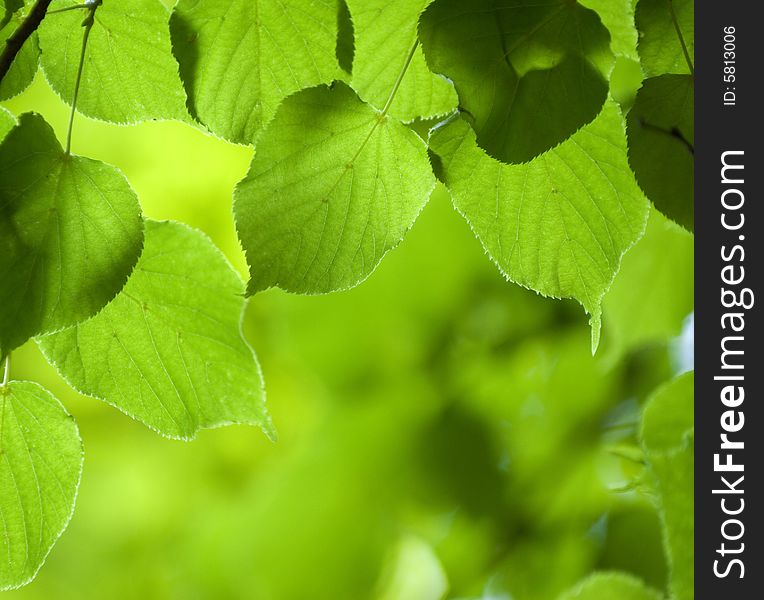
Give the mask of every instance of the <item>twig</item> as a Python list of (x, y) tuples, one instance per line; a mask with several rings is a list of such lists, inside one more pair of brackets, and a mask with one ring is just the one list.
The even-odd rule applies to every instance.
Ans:
[(11, 35), (6, 40), (5, 46), (0, 54), (0, 82), (5, 77), (17, 55), (25, 42), (40, 25), (52, 0), (37, 0), (25, 19)]

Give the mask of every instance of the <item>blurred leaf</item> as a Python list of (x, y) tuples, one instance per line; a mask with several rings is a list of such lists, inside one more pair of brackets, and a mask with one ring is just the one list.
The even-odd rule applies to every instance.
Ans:
[(377, 600), (440, 600), (445, 597), (448, 590), (448, 582), (446, 574), (431, 547), (424, 541), (413, 536), (406, 536), (401, 541), (393, 557), (393, 563), (389, 565), (390, 571)]
[(645, 80), (628, 115), (629, 161), (640, 185), (657, 209), (689, 231), (694, 230), (694, 78), (689, 75), (663, 75)]
[(175, 7), (171, 21), (173, 48), (188, 96), (190, 113), (214, 133), (234, 142), (253, 144), (284, 98), (301, 89), (332, 81), (339, 74), (334, 44), (337, 37), (337, 0), (306, 2), (302, 0), (260, 0), (254, 4), (249, 0), (181, 0)]
[(595, 574), (585, 580), (572, 590), (562, 595), (559, 600), (661, 600), (662, 596), (657, 590), (650, 589), (641, 581), (629, 575), (615, 572), (608, 573), (604, 572)]
[(258, 425), (272, 438), (275, 433), (265, 407), (265, 398), (259, 366), (251, 349), (241, 334), (240, 321), (244, 306), (243, 283), (214, 245), (201, 233), (177, 223), (148, 221), (146, 228), (146, 246), (136, 269), (122, 292), (96, 317), (75, 327), (40, 339), (39, 343), (45, 354), (70, 384), (83, 393), (102, 399), (162, 434), (172, 438), (189, 439), (200, 429), (238, 423)]
[[(0, 83), (0, 100), (6, 100), (19, 94), (30, 85), (37, 71), (40, 53), (38, 43), (38, 37), (35, 31), (26, 41), (17, 55), (9, 70)], [(18, 9), (24, 4), (17, 1), (5, 0), (2, 7), (3, 15), (0, 19), (0, 48), (5, 48), (7, 38), (18, 28), (25, 16), (24, 11)]]
[[(178, 66), (172, 56), (168, 26), (169, 12), (158, 0), (121, 0), (105, 2), (95, 10), (95, 22), (89, 37), (76, 110), (87, 116), (116, 123), (132, 123), (153, 119), (187, 119), (184, 91), (178, 73)], [(39, 37), (42, 54), (42, 67), (48, 81), (65, 102), (71, 104), (82, 50), (83, 29), (81, 25), (87, 11), (71, 10), (45, 18), (39, 29)], [(62, 0), (57, 9), (81, 4), (81, 0)]]
[(525, 165), (504, 165), (490, 158), (477, 147), (475, 135), (463, 119), (458, 119), (432, 133), (430, 146), (442, 160), (446, 182), (456, 207), (465, 217), (488, 253), (508, 279), (545, 295), (560, 298), (571, 297), (579, 301), (591, 316), (592, 346), (596, 348), (599, 340), (601, 301), (619, 268), (622, 254), (642, 235), (648, 208), (628, 166), (621, 114), (614, 102), (609, 101), (598, 118), (561, 145)]
[(638, 36), (635, 23), (634, 8), (635, 0), (579, 0), (582, 5), (595, 11), (599, 16), (603, 24), (608, 30), (610, 34), (610, 48), (616, 56), (621, 56), (634, 60), (638, 60), (637, 47)]
[(641, 436), (650, 472), (655, 483), (664, 530), (664, 541), (669, 559), (671, 575), (670, 587), (674, 600), (692, 600), (694, 596), (694, 512), (694, 372), (689, 372), (682, 375), (657, 390), (646, 405), (643, 417)]
[(143, 238), (143, 226), (137, 197), (122, 174), (115, 168), (97, 161), (65, 154), (58, 142), (52, 129), (40, 115), (27, 113), (20, 117), (19, 123), (0, 144), (0, 281), (0, 355), (4, 356), (33, 336), (70, 326), (93, 315), (109, 302), (124, 285), (140, 254)]
[(456, 109), (458, 100), (453, 85), (443, 77), (433, 74), (428, 68), (421, 49), (417, 43), (417, 26), (420, 13), (433, 0), (347, 0), (355, 30), (355, 53), (352, 72), (352, 86), (361, 98), (380, 110), (384, 108), (398, 77), (406, 63), (410, 60), (388, 112), (392, 116), (405, 122), (410, 122), (417, 118), (427, 119), (448, 114)]
[(636, 9), (636, 23), (640, 38), (638, 48), (642, 66), (646, 76), (651, 77), (668, 73), (681, 74), (688, 74), (690, 70), (687, 64), (672, 16), (672, 7), (677, 20), (677, 24), (687, 47), (691, 60), (694, 54), (694, 0), (639, 0)]
[(608, 87), (606, 79), (612, 67), (613, 57), (608, 47), (609, 35), (594, 12), (568, 0), (556, 0), (542, 5), (535, 0), (475, 0), (467, 5), (461, 0), (436, 0), (425, 12), (421, 19), (420, 34), (430, 69), (454, 81), (462, 109), (471, 116), (478, 143), (489, 155), (503, 162), (520, 163), (527, 161), (560, 143), (599, 114), (607, 97)]
[(666, 343), (681, 332), (684, 320), (693, 311), (694, 297), (694, 241), (692, 236), (668, 220), (655, 210), (651, 210), (646, 230), (642, 239), (624, 256), (620, 271), (603, 301), (603, 318), (606, 343), (612, 356), (619, 357), (639, 347), (655, 343)]
[(82, 442), (74, 420), (51, 394), (35, 383), (13, 381), (0, 388), (0, 473), (0, 518), (3, 533), (0, 537), (0, 590), (22, 586), (33, 578), (70, 520), (80, 479), (83, 457)]
[(323, 293), (352, 287), (368, 277), (388, 251), (397, 246), (424, 206), (435, 185), (424, 143), (414, 132), (360, 101), (346, 85), (338, 82), (332, 88), (322, 87), (305, 90), (288, 98), (282, 105), (261, 140), (247, 176), (236, 188), (235, 209), (237, 229), (250, 266), (249, 294), (275, 285), (297, 293)]

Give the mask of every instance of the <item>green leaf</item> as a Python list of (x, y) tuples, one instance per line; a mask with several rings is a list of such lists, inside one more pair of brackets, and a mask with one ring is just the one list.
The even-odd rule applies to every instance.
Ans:
[(33, 579), (56, 541), (67, 526), (73, 512), (83, 461), (82, 442), (74, 420), (50, 393), (35, 383), (11, 381), (7, 386), (0, 386), (0, 532), (0, 590), (12, 589), (26, 584)]
[(641, 433), (642, 443), (650, 472), (657, 492), (664, 533), (664, 541), (671, 569), (671, 590), (673, 600), (692, 600), (694, 596), (694, 519), (693, 515), (694, 495), (694, 372), (689, 372), (680, 376), (657, 390), (648, 402), (644, 410)]
[(359, 283), (373, 271), (385, 253), (397, 245), (425, 205), (435, 184), (424, 143), (414, 132), (362, 102), (345, 84), (339, 82), (330, 88), (323, 86), (302, 91), (285, 101), (260, 141), (248, 174), (237, 187), (235, 194), (235, 210), (237, 229), (250, 266), (249, 294), (275, 285), (296, 293), (324, 293), (351, 287)]
[(428, 68), (421, 49), (418, 45), (410, 56), (417, 39), (417, 27), (419, 15), (432, 0), (347, 0), (354, 26), (355, 36), (355, 53), (352, 72), (352, 86), (360, 98), (381, 110), (385, 106), (398, 77), (405, 65), (409, 61), (393, 101), (389, 107), (388, 114), (406, 123), (420, 117), (426, 119), (445, 115), (454, 111), (457, 107), (458, 99), (453, 85), (443, 77), (432, 73)]
[(653, 343), (664, 343), (678, 335), (681, 331), (684, 319), (692, 312), (694, 304), (694, 250), (693, 237), (656, 211), (652, 209), (644, 237), (624, 256), (620, 270), (603, 302), (603, 319), (606, 342), (612, 355), (618, 357), (634, 349)]
[(422, 14), (420, 35), (427, 60), (432, 70), (454, 81), (462, 110), (469, 113), (480, 147), (502, 162), (519, 163), (527, 161), (561, 142), (598, 115), (607, 97), (608, 87), (607, 81), (614, 59), (609, 47), (609, 36), (596, 13), (568, 0), (554, 0), (542, 4), (535, 0), (477, 0), (467, 3), (460, 0), (437, 0)]
[(0, 282), (0, 356), (4, 356), (32, 336), (70, 326), (96, 313), (116, 295), (125, 283), (140, 255), (143, 238), (143, 226), (137, 197), (122, 174), (113, 167), (97, 161), (64, 153), (51, 127), (38, 114), (28, 113), (21, 116), (19, 123), (0, 144)]
[(571, 590), (562, 595), (558, 600), (661, 600), (663, 597), (661, 593), (648, 587), (640, 580), (628, 574), (615, 572), (602, 572), (593, 574)]
[(623, 119), (617, 105), (610, 99), (596, 119), (565, 142), (528, 163), (521, 165), (505, 165), (491, 158), (478, 148), (474, 133), (464, 119), (457, 119), (433, 132), (429, 145), (442, 161), (443, 175), (457, 209), (467, 220), (488, 253), (508, 279), (543, 295), (578, 300), (591, 316), (593, 349), (598, 345), (602, 299), (619, 269), (622, 255), (642, 236), (649, 207), (635, 183), (627, 162)]
[(173, 48), (179, 63), (192, 114), (213, 132), (231, 141), (250, 144), (255, 142), (262, 129), (270, 121), (282, 99), (296, 91), (322, 83), (328, 83), (340, 75), (335, 50), (337, 36), (338, 0), (256, 0), (181, 0), (175, 8), (171, 21)]
[(638, 36), (635, 20), (634, 0), (579, 0), (580, 4), (595, 11), (599, 16), (603, 24), (609, 30), (611, 39), (610, 46), (615, 55), (625, 57), (632, 60), (638, 60), (637, 46)]
[(206, 236), (179, 223), (147, 221), (145, 248), (137, 267), (122, 292), (97, 316), (75, 327), (40, 339), (39, 344), (45, 355), (71, 385), (81, 392), (101, 399), (167, 437), (190, 440), (199, 429), (234, 424), (257, 424), (272, 438), (275, 433), (266, 409), (261, 373), (253, 351), (242, 336), (240, 324), (245, 304), (243, 283), (228, 262)]
[(661, 212), (691, 232), (694, 228), (694, 81), (691, 75), (663, 75), (645, 80), (628, 115), (629, 160), (638, 182), (648, 197)]
[(644, 73), (649, 77), (668, 73), (689, 74), (690, 70), (684, 55), (676, 26), (672, 17), (672, 4), (677, 24), (687, 47), (691, 60), (694, 55), (694, 0), (639, 0), (635, 15), (639, 38), (638, 49)]
[[(178, 66), (172, 55), (168, 26), (169, 12), (159, 0), (107, 0), (95, 10), (95, 20), (89, 38), (77, 105), (77, 111), (94, 118), (119, 123), (132, 123), (153, 119), (188, 119), (185, 103), (185, 95), (178, 73)], [(73, 10), (45, 17), (39, 29), (39, 39), (42, 52), (42, 67), (51, 86), (67, 103), (71, 105), (82, 47), (83, 30), (82, 23), (87, 11)], [(57, 8), (81, 4), (81, 0), (63, 0)]]
[[(15, 58), (9, 70), (0, 83), (0, 101), (4, 101), (21, 93), (31, 84), (37, 71), (40, 53), (36, 31), (28, 38)], [(13, 33), (23, 20), (25, 15), (17, 2), (4, 2), (3, 15), (0, 19), (0, 48), (4, 48), (7, 38)]]
[(17, 122), (13, 114), (9, 111), (1, 106), (0, 107), (0, 143), (5, 137), (15, 126)]

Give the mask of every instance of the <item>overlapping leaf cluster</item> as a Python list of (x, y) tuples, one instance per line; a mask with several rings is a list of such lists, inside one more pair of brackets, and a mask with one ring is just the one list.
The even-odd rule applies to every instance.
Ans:
[[(72, 387), (111, 404), (167, 436), (187, 439), (200, 428), (251, 422), (272, 435), (258, 364), (239, 327), (245, 294), (275, 286), (296, 293), (319, 294), (352, 287), (366, 279), (411, 228), (440, 178), (483, 247), (507, 279), (549, 297), (576, 299), (591, 316), (593, 348), (598, 345), (603, 301), (627, 252), (644, 234), (649, 206), (633, 175), (658, 209), (691, 228), (692, 75), (684, 74), (686, 41), (691, 38), (691, 1), (639, 0), (636, 23), (643, 34), (637, 50), (647, 79), (628, 117), (628, 142), (623, 110), (608, 94), (615, 57), (636, 58), (637, 33), (631, 2), (503, 0), (180, 0), (171, 12), (158, 0), (112, 0), (80, 6), (75, 0), (57, 0), (0, 85), (0, 99), (21, 93), (40, 66), (54, 90), (83, 115), (120, 124), (156, 119), (179, 119), (235, 143), (256, 148), (250, 169), (233, 194), (237, 231), (251, 271), (247, 288), (206, 236), (177, 223), (145, 221), (131, 186), (114, 167), (69, 153), (39, 114), (0, 115), (0, 358), (33, 337)], [(6, 532), (0, 551), (0, 589), (29, 581), (69, 519), (81, 464), (79, 434), (57, 401), (28, 382), (12, 382), (1, 387), (0, 451), (9, 458), (0, 474)], [(5, 0), (1, 34), (7, 38), (26, 13), (29, 3)], [(585, 584), (586, 591), (614, 585), (637, 598), (653, 596), (617, 578)], [(677, 180), (668, 200), (656, 182), (669, 172)], [(27, 449), (41, 435), (35, 426), (53, 432), (34, 454)], [(87, 12), (94, 18), (84, 47), (82, 23)], [(601, 592), (579, 591), (570, 597), (601, 597)]]

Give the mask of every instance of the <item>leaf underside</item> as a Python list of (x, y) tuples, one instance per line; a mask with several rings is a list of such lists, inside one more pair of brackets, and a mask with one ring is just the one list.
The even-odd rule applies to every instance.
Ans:
[(334, 50), (337, 37), (337, 0), (323, 0), (312, 2), (299, 0), (181, 0), (174, 9), (171, 21), (173, 48), (188, 96), (188, 105), (193, 116), (219, 136), (234, 142), (253, 144), (284, 98), (300, 89), (330, 82), (340, 74)]
[(609, 76), (614, 59), (609, 47), (609, 35), (596, 13), (568, 0), (558, 0), (541, 4), (534, 0), (481, 0), (465, 3), (460, 0), (436, 0), (423, 14), (420, 25), (420, 35), (428, 63), (433, 71), (444, 75), (453, 81), (459, 96), (460, 107), (469, 117), (477, 136), (478, 145), (494, 158), (507, 163), (524, 163), (560, 143), (598, 115), (607, 97)]
[(638, 182), (657, 209), (689, 231), (694, 231), (694, 82), (692, 76), (667, 74), (645, 80), (628, 115), (629, 160)]
[[(95, 20), (89, 37), (76, 110), (87, 116), (116, 123), (133, 123), (153, 119), (167, 119), (188, 120), (184, 91), (178, 73), (178, 66), (172, 55), (168, 26), (169, 12), (158, 0), (122, 0), (105, 2), (95, 10)], [(39, 41), (42, 54), (41, 64), (49, 84), (65, 102), (71, 105), (82, 47), (84, 11), (70, 10), (44, 19), (39, 29)], [(62, 8), (81, 4), (80, 0), (65, 0), (56, 6)]]
[(201, 233), (178, 223), (147, 221), (145, 249), (137, 266), (122, 292), (95, 317), (75, 327), (41, 338), (39, 344), (45, 355), (71, 385), (83, 393), (102, 399), (162, 434), (172, 438), (191, 439), (199, 429), (232, 424), (257, 424), (272, 438), (275, 433), (266, 409), (261, 373), (253, 351), (242, 336), (240, 322), (245, 303), (243, 282), (211, 241)]
[(509, 280), (547, 296), (577, 299), (591, 316), (594, 349), (598, 344), (602, 298), (618, 271), (622, 255), (638, 240), (644, 230), (648, 206), (628, 166), (622, 116), (614, 101), (608, 101), (599, 116), (565, 142), (528, 163), (520, 165), (505, 165), (491, 158), (477, 146), (474, 132), (461, 117), (432, 132), (430, 147), (441, 159), (444, 177), (456, 207), (465, 217), (488, 253)]
[(82, 467), (83, 456), (82, 443), (74, 420), (51, 394), (35, 383), (11, 381), (6, 387), (0, 387), (0, 530), (4, 531), (0, 538), (0, 590), (12, 589), (28, 583), (36, 574), (55, 542), (68, 524), (73, 510)]
[(21, 116), (18, 124), (0, 144), (0, 282), (0, 355), (4, 355), (33, 336), (70, 326), (93, 315), (109, 302), (123, 286), (140, 255), (143, 239), (143, 227), (138, 200), (125, 178), (115, 168), (100, 162), (64, 153), (51, 128), (39, 115), (28, 113)]
[[(355, 31), (355, 52), (353, 64), (351, 85), (361, 99), (382, 110), (417, 38), (417, 26), (419, 15), (432, 0), (347, 0)], [(419, 45), (414, 51), (388, 111), (389, 115), (407, 123), (418, 118), (427, 119), (448, 114), (456, 109), (458, 101), (453, 85), (443, 77), (432, 73), (428, 68)]]
[(425, 205), (435, 184), (424, 143), (414, 132), (362, 102), (346, 84), (338, 82), (331, 88), (322, 86), (302, 91), (284, 102), (260, 141), (248, 174), (238, 185), (235, 194), (236, 227), (250, 266), (249, 294), (275, 285), (291, 292), (313, 294), (345, 289), (358, 284), (374, 270), (385, 253), (397, 245)]

